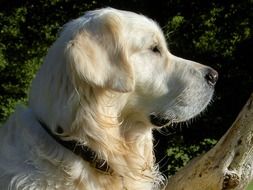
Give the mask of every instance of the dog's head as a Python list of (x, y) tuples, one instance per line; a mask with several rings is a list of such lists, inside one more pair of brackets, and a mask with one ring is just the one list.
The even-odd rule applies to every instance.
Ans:
[[(165, 39), (159, 26), (153, 21), (144, 16), (129, 12), (107, 8), (86, 13), (85, 15), (66, 24), (57, 40), (51, 48), (36, 78), (33, 83), (29, 102), (37, 117), (45, 122), (54, 129), (59, 125), (65, 128), (73, 123), (76, 118), (83, 114), (83, 117), (89, 117), (89, 112), (94, 112), (114, 117), (118, 117), (123, 121), (130, 117), (137, 122), (145, 122), (152, 127), (151, 123), (156, 126), (164, 125), (170, 121), (178, 122), (185, 121), (199, 114), (210, 102), (218, 75), (216, 71), (206, 66), (174, 56), (168, 51)], [(81, 107), (83, 111), (79, 112)]]

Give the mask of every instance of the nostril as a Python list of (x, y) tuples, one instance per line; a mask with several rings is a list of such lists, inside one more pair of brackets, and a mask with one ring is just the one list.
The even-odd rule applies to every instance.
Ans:
[(206, 74), (205, 78), (207, 81), (209, 85), (214, 86), (216, 83), (218, 79), (218, 72), (211, 68), (208, 68), (208, 70)]

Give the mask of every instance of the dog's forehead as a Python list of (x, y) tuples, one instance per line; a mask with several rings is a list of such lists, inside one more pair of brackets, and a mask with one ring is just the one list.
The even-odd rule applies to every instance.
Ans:
[(153, 44), (158, 44), (163, 43), (161, 44), (166, 45), (166, 41), (164, 37), (163, 33), (159, 25), (153, 20), (143, 15), (132, 12), (126, 11), (118, 11), (122, 14), (123, 20), (122, 18), (123, 23), (122, 25), (124, 29), (123, 28), (125, 35), (126, 35), (129, 42), (135, 44), (139, 46), (141, 45), (145, 46), (149, 46)]
[[(114, 9), (112, 8), (105, 8), (86, 12), (84, 16), (76, 20), (78, 24), (77, 24), (80, 28), (89, 26), (91, 28), (93, 24), (97, 26), (90, 31), (94, 33), (98, 30), (100, 34), (104, 34), (99, 26), (100, 24), (104, 26), (105, 23), (110, 23), (109, 25), (113, 27), (108, 31), (117, 31), (119, 35), (125, 39), (125, 45), (128, 44), (131, 49), (142, 49), (150, 46), (154, 46), (154, 44), (161, 44), (161, 46), (167, 46), (165, 38), (161, 29), (157, 23), (153, 20), (143, 15), (128, 11)], [(113, 28), (118, 30), (112, 30)]]
[(143, 15), (128, 11), (121, 10), (110, 8), (103, 8), (105, 9), (101, 9), (87, 12), (84, 16), (86, 21), (86, 22), (91, 20), (95, 18), (102, 18), (108, 16), (108, 14), (120, 18), (121, 23), (120, 24), (123, 28), (123, 29), (126, 33), (137, 32), (136, 35), (140, 32), (143, 34), (157, 35), (161, 35), (162, 34), (161, 30), (159, 26), (156, 22), (149, 18)]
[(153, 20), (152, 19), (145, 16), (141, 14), (133, 13), (135, 12), (125, 11), (119, 11), (122, 15), (124, 22), (126, 22), (126, 26), (130, 29), (132, 28), (134, 29), (138, 29), (145, 32), (146, 31), (150, 33), (160, 33), (161, 31), (159, 25)]

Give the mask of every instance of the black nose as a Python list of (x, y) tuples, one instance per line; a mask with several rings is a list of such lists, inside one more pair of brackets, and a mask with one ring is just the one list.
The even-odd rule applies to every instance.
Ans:
[(211, 68), (208, 68), (206, 73), (205, 78), (206, 80), (209, 85), (214, 86), (216, 83), (218, 79), (218, 72)]

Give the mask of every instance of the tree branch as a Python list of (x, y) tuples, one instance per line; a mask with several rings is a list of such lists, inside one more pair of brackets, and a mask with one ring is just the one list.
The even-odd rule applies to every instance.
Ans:
[(253, 178), (253, 93), (246, 104), (229, 130), (211, 150), (205, 154), (191, 161), (187, 166), (183, 168), (170, 179), (165, 190), (244, 190)]

